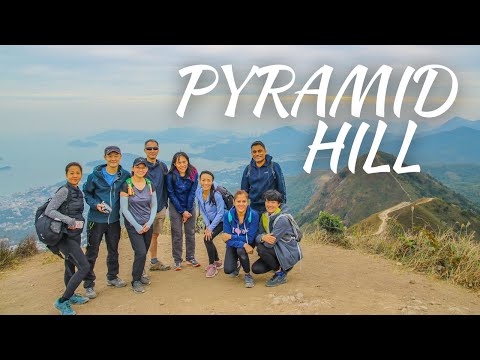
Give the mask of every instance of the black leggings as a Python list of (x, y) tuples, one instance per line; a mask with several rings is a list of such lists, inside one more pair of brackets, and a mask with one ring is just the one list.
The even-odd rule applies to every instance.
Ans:
[(248, 254), (244, 248), (235, 248), (227, 247), (225, 252), (224, 271), (227, 275), (237, 270), (237, 260), (239, 260), (241, 265), (243, 268), (245, 273), (250, 273), (250, 263)]
[(257, 251), (260, 258), (256, 262), (252, 264), (252, 272), (256, 274), (263, 274), (269, 271), (276, 271), (280, 268), (280, 264), (276, 255), (274, 248), (269, 248), (264, 245), (264, 243), (258, 243), (257, 246)]
[[(69, 300), (75, 291), (87, 275), (90, 270), (90, 265), (85, 254), (81, 248), (81, 233), (77, 232), (73, 233), (69, 231), (66, 235), (65, 233), (57, 246), (60, 251), (62, 252), (65, 257), (65, 265), (64, 280), (66, 289), (62, 297)], [(74, 271), (76, 267), (78, 271)]]
[(215, 261), (219, 261), (218, 253), (215, 245), (213, 241), (215, 237), (223, 231), (223, 222), (220, 222), (214, 229), (212, 233), (212, 239), (207, 241), (205, 237), (204, 236), (204, 241), (205, 247), (206, 247), (210, 265), (214, 263)]

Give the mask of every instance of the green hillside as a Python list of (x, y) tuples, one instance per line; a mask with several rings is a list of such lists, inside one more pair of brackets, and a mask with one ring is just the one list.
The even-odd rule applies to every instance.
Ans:
[(285, 179), (287, 190), (287, 204), (292, 214), (296, 215), (305, 209), (306, 205), (310, 202), (312, 195), (319, 191), (334, 174), (329, 170), (314, 170), (309, 174), (304, 172), (301, 174), (296, 176), (286, 177)]
[(437, 179), (450, 188), (464, 196), (471, 201), (478, 207), (480, 207), (480, 165), (472, 164), (451, 164), (447, 165), (439, 165), (437, 166), (433, 165), (423, 166), (422, 169)]
[[(313, 194), (310, 202), (298, 218), (300, 224), (308, 223), (314, 220), (322, 209), (340, 217), (346, 225), (350, 226), (371, 215), (405, 201), (411, 202), (423, 197), (438, 197), (449, 203), (457, 205), (463, 209), (478, 214), (479, 210), (474, 204), (462, 196), (448, 188), (428, 174), (422, 172), (418, 173), (398, 174), (392, 171), (390, 173), (366, 174), (362, 168), (367, 155), (363, 155), (357, 160), (356, 173), (352, 174), (346, 167), (328, 181), (317, 193)], [(372, 165), (377, 166), (387, 164), (392, 168), (396, 158), (390, 154), (378, 152)]]

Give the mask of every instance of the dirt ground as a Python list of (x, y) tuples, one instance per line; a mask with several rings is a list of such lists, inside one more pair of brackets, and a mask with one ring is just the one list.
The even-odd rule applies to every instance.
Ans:
[[(301, 242), (304, 258), (289, 274), (287, 284), (272, 288), (265, 287), (265, 283), (272, 274), (255, 275), (255, 288), (244, 288), (243, 270), (238, 278), (229, 278), (221, 269), (215, 278), (206, 278), (204, 269), (208, 262), (202, 239), (198, 235), (196, 247), (196, 258), (203, 265), (196, 269), (185, 264), (182, 271), (156, 271), (150, 273), (152, 284), (146, 287), (145, 293), (137, 294), (132, 291), (130, 284), (123, 288), (106, 287), (106, 249), (103, 241), (96, 267), (97, 282), (96, 289), (98, 297), (83, 305), (73, 305), (78, 314), (289, 314), (480, 314), (480, 294), (449, 283), (414, 273), (393, 261), (376, 256), (327, 245), (321, 245)], [(63, 261), (50, 253), (41, 253), (14, 267), (0, 273), (0, 314), (58, 314), (52, 303), (63, 293)], [(133, 254), (128, 238), (120, 241), (120, 277), (130, 283)], [(172, 264), (170, 237), (159, 236), (160, 260)], [(215, 241), (222, 260), (224, 252), (224, 244), (218, 237)], [(252, 262), (258, 258), (256, 252), (250, 257)], [(84, 295), (83, 284), (77, 290)]]

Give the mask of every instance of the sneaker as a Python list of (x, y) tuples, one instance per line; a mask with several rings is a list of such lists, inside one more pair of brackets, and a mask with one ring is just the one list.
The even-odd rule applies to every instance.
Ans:
[(89, 298), (88, 297), (84, 297), (79, 294), (76, 293), (72, 295), (69, 300), (71, 304), (77, 304), (79, 305), (87, 303), (89, 300)]
[(206, 276), (207, 278), (211, 278), (217, 275), (218, 271), (215, 265), (216, 264), (212, 264), (208, 266)]
[(154, 264), (150, 263), (150, 267), (149, 270), (152, 271), (166, 271), (171, 269), (170, 265), (166, 265), (159, 261), (155, 263)]
[(186, 260), (186, 263), (194, 267), (200, 267), (201, 265), (196, 259), (192, 258), (193, 259)]
[(141, 281), (134, 281), (132, 285), (132, 290), (136, 293), (144, 293), (145, 291)]
[(150, 278), (148, 276), (144, 275), (142, 275), (140, 281), (143, 285), (150, 285), (151, 283)]
[(275, 273), (272, 278), (267, 281), (265, 285), (265, 286), (270, 287), (274, 287), (283, 284), (285, 284), (287, 281), (286, 273), (282, 274), (284, 275), (279, 275), (276, 273)]
[(216, 261), (214, 263), (216, 267), (217, 270), (223, 269), (224, 266), (222, 261), (220, 260)]
[(174, 265), (174, 271), (178, 271), (182, 270), (182, 267), (181, 262), (175, 262)]
[(254, 285), (254, 280), (251, 274), (245, 274), (244, 278), (245, 282), (245, 287), (248, 288), (253, 288), (255, 284)]
[(93, 287), (90, 287), (85, 289), (85, 296), (90, 299), (93, 299), (97, 297), (97, 295)]
[(55, 308), (59, 310), (61, 315), (76, 315), (76, 313), (71, 307), (70, 301), (66, 301), (62, 303), (60, 303), (60, 298), (56, 300), (54, 304)]
[(128, 284), (125, 281), (117, 277), (118, 278), (116, 278), (112, 280), (108, 280), (107, 278), (107, 286), (114, 286), (118, 288), (124, 287)]

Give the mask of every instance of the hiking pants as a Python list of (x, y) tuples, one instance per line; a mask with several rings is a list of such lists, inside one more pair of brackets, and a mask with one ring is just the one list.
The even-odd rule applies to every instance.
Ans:
[(175, 263), (182, 262), (183, 242), (183, 228), (185, 231), (186, 255), (186, 260), (194, 259), (195, 255), (195, 233), (196, 215), (196, 211), (194, 210), (191, 216), (184, 224), (182, 220), (182, 214), (179, 213), (171, 202), (168, 207), (171, 225), (172, 247), (172, 255)]
[(146, 259), (147, 252), (150, 246), (151, 241), (153, 232), (152, 226), (146, 233), (140, 234), (136, 231), (134, 227), (125, 219), (125, 224), (134, 254), (134, 258), (132, 270), (132, 286), (134, 281), (140, 281), (144, 270)]
[(204, 241), (205, 247), (206, 247), (210, 265), (219, 260), (218, 253), (215, 245), (213, 241), (215, 237), (223, 231), (223, 222), (220, 222), (214, 229), (212, 232), (212, 239), (210, 240), (206, 240), (204, 236)]
[[(65, 258), (65, 266), (64, 279), (66, 290), (62, 296), (66, 299), (70, 299), (70, 298), (89, 272), (90, 266), (88, 261), (81, 247), (81, 232), (71, 233), (70, 231), (66, 234), (64, 234), (57, 246)], [(77, 271), (74, 270), (76, 266)]]
[(248, 254), (244, 248), (237, 248), (227, 247), (225, 254), (224, 267), (224, 271), (227, 275), (237, 270), (237, 260), (239, 260), (242, 267), (245, 273), (250, 273), (250, 263)]
[(120, 221), (111, 224), (105, 223), (97, 223), (88, 221), (87, 227), (87, 245), (86, 256), (90, 265), (90, 270), (85, 279), (84, 284), (84, 288), (94, 287), (96, 276), (94, 272), (94, 267), (98, 256), (100, 244), (103, 236), (105, 233), (105, 238), (107, 249), (107, 279), (112, 280), (116, 279), (119, 272), (118, 247), (120, 239), (121, 228), (120, 225)]
[(263, 274), (269, 271), (276, 271), (280, 268), (280, 264), (276, 255), (274, 248), (270, 248), (266, 247), (262, 242), (257, 245), (257, 251), (260, 258), (256, 262), (252, 264), (252, 272), (256, 274)]

